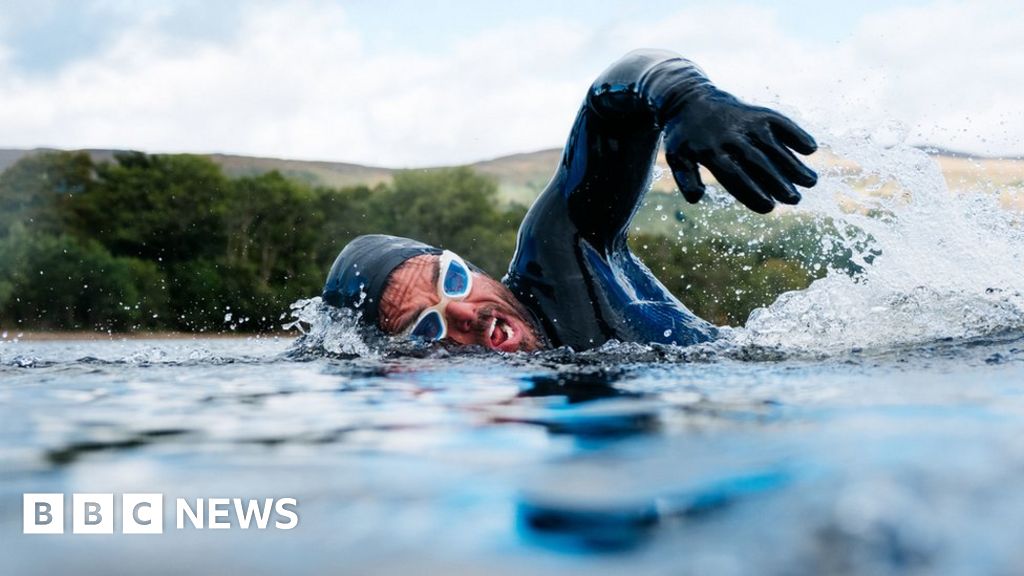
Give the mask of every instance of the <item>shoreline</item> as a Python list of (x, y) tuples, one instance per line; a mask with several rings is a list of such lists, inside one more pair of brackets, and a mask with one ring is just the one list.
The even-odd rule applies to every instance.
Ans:
[(301, 335), (296, 332), (257, 332), (251, 333), (226, 331), (222, 332), (187, 332), (165, 331), (115, 332), (70, 331), (30, 331), (0, 330), (0, 343), (10, 342), (73, 341), (89, 341), (164, 340), (237, 339), (269, 339), (273, 338), (286, 339), (291, 339)]

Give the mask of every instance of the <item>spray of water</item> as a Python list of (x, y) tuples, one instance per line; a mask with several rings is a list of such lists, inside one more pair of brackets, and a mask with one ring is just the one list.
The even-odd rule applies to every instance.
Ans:
[(354, 357), (378, 358), (380, 354), (378, 348), (369, 344), (371, 340), (359, 325), (357, 315), (350, 310), (330, 306), (324, 303), (319, 296), (308, 299), (301, 299), (292, 304), (290, 315), (292, 320), (281, 327), (286, 330), (296, 330), (301, 334), (290, 352), (293, 357), (311, 356)]
[(951, 191), (934, 157), (891, 138), (891, 130), (834, 135), (818, 129), (831, 153), (846, 161), (846, 167), (824, 169), (819, 185), (807, 194), (798, 209), (836, 223), (839, 237), (823, 237), (823, 244), (836, 243), (850, 250), (862, 271), (853, 275), (843, 270), (833, 270), (804, 290), (783, 294), (770, 306), (753, 311), (744, 327), (731, 334), (735, 344), (777, 348), (795, 353), (825, 353), (862, 348), (883, 348), (1024, 329), (1024, 228), (1021, 213), (1001, 207), (996, 191), (982, 182)]

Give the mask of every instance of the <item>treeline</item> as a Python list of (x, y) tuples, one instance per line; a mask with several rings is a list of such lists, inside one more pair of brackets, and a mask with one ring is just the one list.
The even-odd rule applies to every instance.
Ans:
[[(115, 161), (95, 163), (86, 153), (57, 152), (27, 156), (0, 175), (0, 329), (246, 331), (277, 330), (290, 302), (318, 294), (335, 254), (355, 235), (380, 232), (407, 236), (456, 251), (499, 279), (503, 274), (514, 249), (515, 235), (526, 208), (499, 202), (496, 182), (465, 168), (398, 172), (390, 184), (342, 188), (313, 187), (275, 173), (229, 179), (214, 162), (201, 156), (128, 153), (116, 156)], [(821, 253), (819, 224), (788, 217), (750, 218), (741, 209), (703, 204), (692, 208), (673, 196), (660, 205), (649, 201), (635, 221), (644, 229), (630, 243), (655, 274), (699, 315), (721, 324), (740, 324), (754, 307), (768, 304), (782, 291), (803, 288), (829, 265), (846, 265), (842, 254)]]
[(525, 208), (498, 206), (496, 183), (465, 168), (397, 173), (391, 185), (337, 189), (311, 187), (273, 172), (254, 177), (228, 178), (215, 163), (201, 156), (121, 154), (111, 163), (94, 163), (87, 154), (62, 152), (27, 156), (0, 175), (0, 328), (11, 329), (219, 331), (230, 328), (253, 331), (278, 329), (291, 301), (319, 294), (328, 268), (343, 245), (359, 234), (381, 232), (412, 236), (465, 254), (486, 271), (501, 276), (514, 247), (515, 234)]

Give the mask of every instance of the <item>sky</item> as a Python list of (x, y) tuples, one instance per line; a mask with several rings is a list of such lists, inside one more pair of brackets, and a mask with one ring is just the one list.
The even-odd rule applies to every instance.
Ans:
[(804, 124), (826, 144), (833, 135), (884, 133), (897, 140), (984, 155), (1024, 156), (1024, 3), (1018, 0), (704, 1), (526, 1), (300, 0), (260, 1), (0, 0), (0, 148), (111, 148), (163, 152), (223, 153), (407, 167), (455, 164), (562, 146), (587, 87), (605, 66), (633, 48), (668, 48), (698, 63), (717, 86), (749, 102), (776, 107)]

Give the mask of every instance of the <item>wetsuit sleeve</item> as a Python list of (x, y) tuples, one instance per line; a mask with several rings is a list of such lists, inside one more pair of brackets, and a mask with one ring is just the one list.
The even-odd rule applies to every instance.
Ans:
[(694, 63), (670, 52), (653, 50), (637, 50), (628, 54), (604, 71), (593, 83), (587, 97), (587, 104), (599, 117), (610, 123), (634, 123), (641, 120), (648, 121), (651, 129), (661, 129), (686, 100), (699, 92), (714, 88), (701, 69)]
[(710, 82), (695, 64), (670, 52), (649, 50), (631, 52), (604, 71), (590, 87), (566, 149), (562, 167), (568, 179), (560, 188), (568, 205), (568, 215), (587, 240), (595, 247), (610, 248), (624, 242), (629, 224), (650, 184), (651, 172), (662, 132), (667, 122), (688, 98), (701, 91), (711, 88)]
[(607, 69), (588, 90), (552, 180), (531, 207), (519, 229), (516, 250), (504, 282), (522, 303), (532, 311), (552, 345), (586, 349), (616, 338), (622, 341), (688, 344), (713, 338), (714, 328), (691, 313), (631, 253), (626, 242), (628, 227), (646, 192), (665, 120), (663, 111), (709, 82), (694, 64), (668, 52), (639, 51), (627, 55)]
[(696, 317), (673, 296), (630, 251), (626, 241), (630, 223), (648, 190), (659, 144), (664, 136), (665, 154), (681, 192), (691, 203), (699, 200), (703, 190), (696, 166), (705, 165), (733, 196), (757, 212), (769, 212), (777, 201), (794, 203), (800, 199), (792, 184), (813, 185), (816, 176), (794, 158), (788, 147), (806, 154), (814, 149), (814, 140), (786, 118), (769, 109), (748, 105), (715, 87), (695, 64), (670, 52), (643, 50), (631, 52), (604, 71), (588, 90), (552, 180), (531, 207), (519, 229), (517, 248), (504, 283), (534, 313), (553, 345), (568, 345), (578, 349), (596, 346), (608, 340), (690, 344), (714, 337), (715, 328)]

